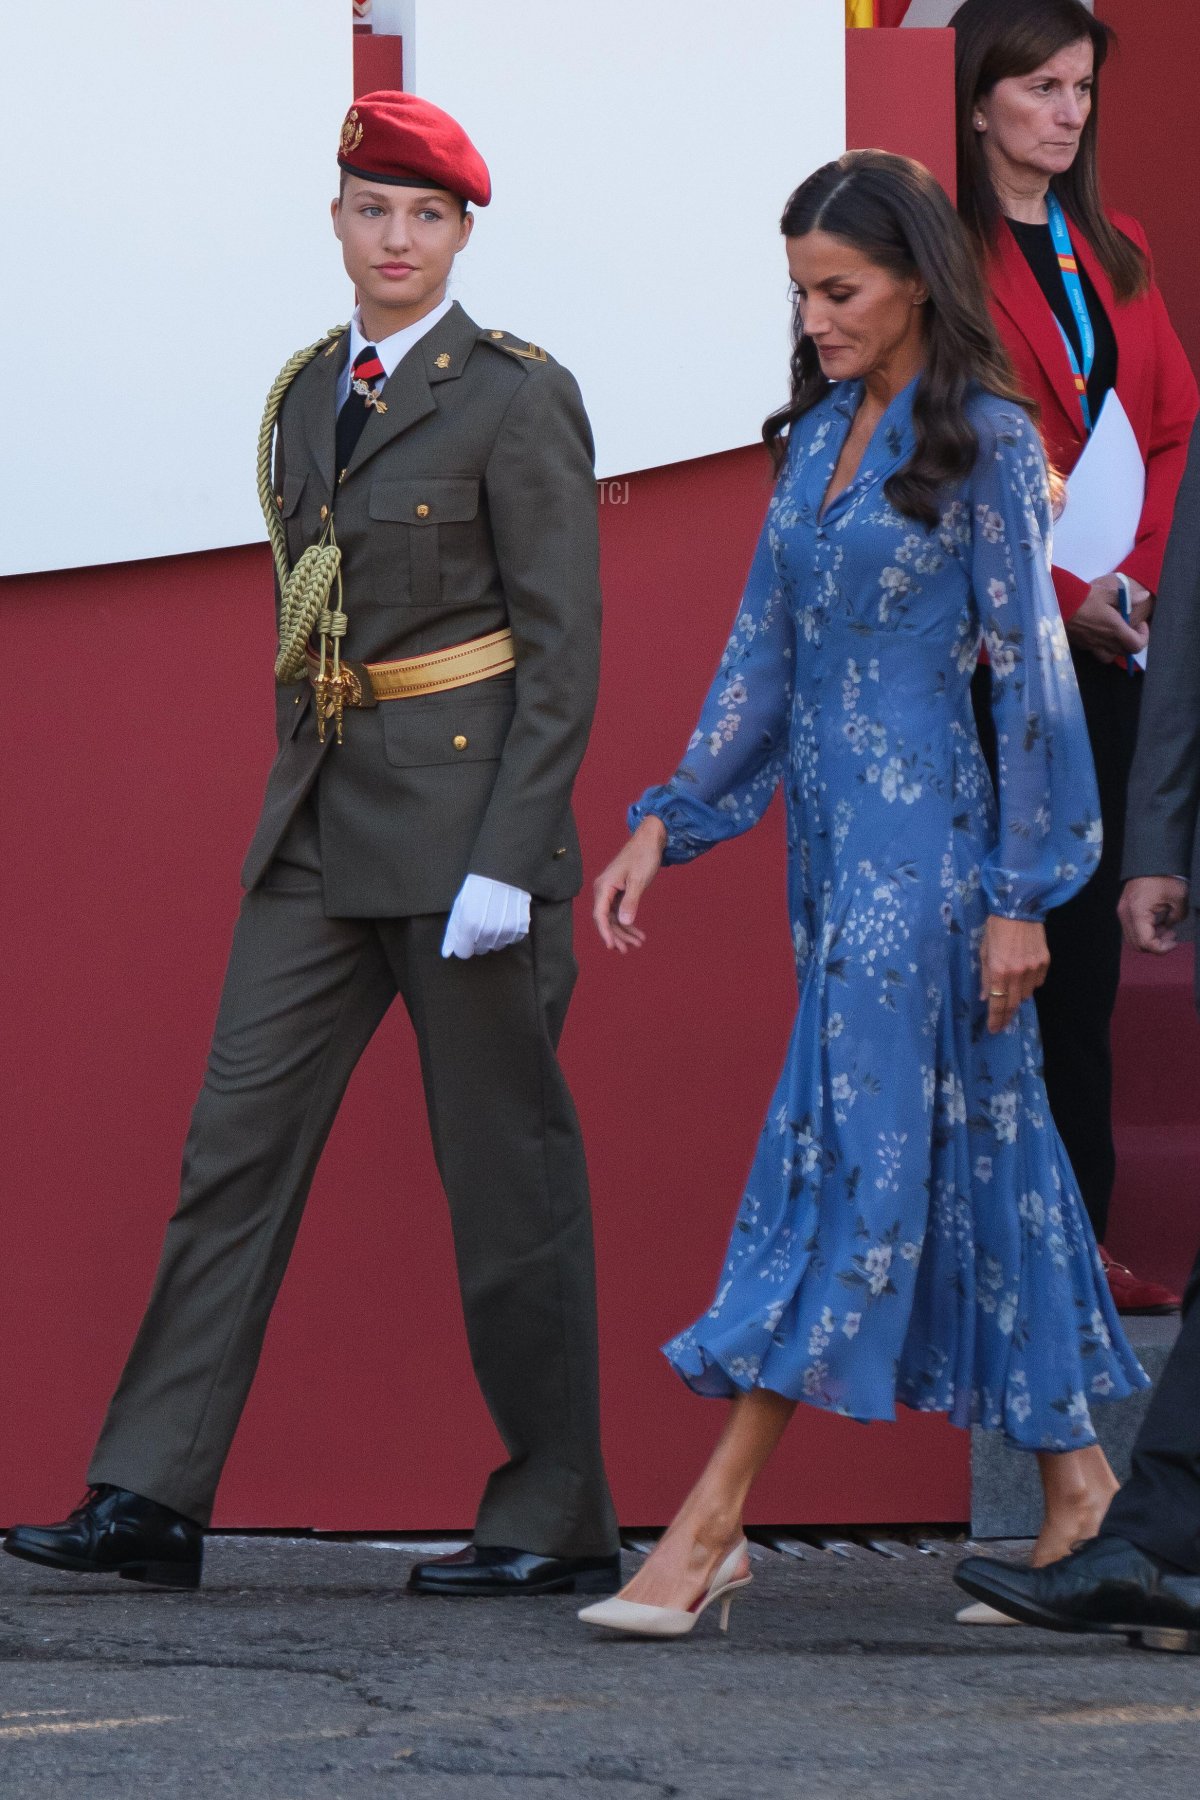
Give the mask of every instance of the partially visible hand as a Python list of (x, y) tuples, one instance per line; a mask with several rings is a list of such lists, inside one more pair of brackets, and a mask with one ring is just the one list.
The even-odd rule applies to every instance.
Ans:
[(1126, 577), (1129, 585), (1131, 608), (1131, 622), (1135, 627), (1148, 626), (1152, 618), (1155, 606), (1155, 595), (1132, 577)]
[(618, 949), (622, 954), (645, 943), (645, 934), (635, 923), (641, 898), (661, 867), (667, 840), (666, 828), (657, 817), (650, 815), (643, 820), (622, 850), (595, 881), (593, 918), (605, 947)]
[(1126, 883), (1118, 908), (1118, 913), (1128, 944), (1143, 952), (1165, 954), (1176, 946), (1177, 940), (1174, 928), (1186, 918), (1189, 898), (1189, 884), (1181, 879), (1167, 876), (1137, 877)]
[(530, 927), (531, 896), (528, 892), (491, 878), (468, 873), (449, 916), (441, 950), (443, 959), (455, 956), (466, 960), (473, 956), (507, 948), (527, 935)]
[(1121, 614), (1118, 582), (1114, 573), (1094, 581), (1085, 601), (1065, 624), (1067, 635), (1073, 646), (1087, 650), (1103, 663), (1111, 663), (1121, 656), (1133, 654), (1145, 649), (1149, 640), (1148, 620), (1153, 607), (1153, 595), (1139, 583), (1130, 580), (1132, 611), (1131, 623), (1126, 623)]
[(1044, 926), (1036, 922), (1013, 920), (991, 914), (986, 921), (981, 950), (981, 998), (988, 1002), (988, 1030), (994, 1034), (1006, 1028), (1020, 1007), (1044, 982), (1050, 966), (1050, 958)]

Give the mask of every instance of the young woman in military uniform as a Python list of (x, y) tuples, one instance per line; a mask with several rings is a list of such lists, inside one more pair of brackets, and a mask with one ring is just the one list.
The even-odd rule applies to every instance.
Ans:
[(260, 482), (279, 574), (278, 751), (243, 872), (245, 891), (205, 1078), (185, 1150), (182, 1185), (151, 1300), (94, 1453), (87, 1500), (61, 1524), (12, 1530), (6, 1548), (41, 1564), (193, 1587), (200, 1580), (203, 1534), (320, 1153), (357, 1060), (398, 992), (417, 1032), (435, 1154), (450, 1205), (473, 1364), (510, 1459), (490, 1477), (468, 1551), (415, 1567), (410, 1586), (432, 1593), (604, 1591), (617, 1585), (617, 1533), (599, 1445), (593, 1256), (585, 1161), (575, 1111), (555, 1054), (574, 979), (570, 903), (582, 879), (570, 794), (589, 731), (598, 675), (600, 603), (591, 431), (573, 377), (537, 346), (476, 324), (445, 293), (452, 265), (491, 189), (485, 163), (455, 121), (416, 95), (383, 92), (360, 98), (342, 126), (334, 226), (359, 301), (352, 323), (292, 358), (272, 390), (260, 448)]

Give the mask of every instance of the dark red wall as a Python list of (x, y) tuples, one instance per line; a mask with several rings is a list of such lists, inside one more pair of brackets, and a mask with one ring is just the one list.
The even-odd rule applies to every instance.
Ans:
[(1196, 368), (1200, 369), (1200, 208), (1196, 178), (1200, 163), (1200, 114), (1197, 107), (1197, 80), (1200, 73), (1200, 7), (1192, 0), (1099, 0), (1096, 13), (1119, 32), (1119, 49), (1104, 74), (1101, 163), (1105, 197), (1109, 204), (1132, 213), (1147, 227), (1158, 277), (1175, 325)]
[(917, 159), (927, 166), (951, 194), (955, 186), (956, 156), (953, 105), (954, 34), (948, 30), (891, 31), (854, 29), (847, 31), (847, 145), (851, 148), (882, 148)]
[[(33, 682), (14, 691), (8, 718), (4, 829), (8, 942), (0, 1126), (8, 1150), (0, 1319), (0, 1520), (45, 1513), (70, 1501), (150, 1281), (203, 1058), (237, 899), (237, 869), (271, 755), (271, 581), (266, 550), (252, 549), (7, 582), (3, 594), (5, 647), (14, 667), (48, 670), (51, 650), (94, 667), (87, 680)], [(652, 941), (639, 959), (607, 958), (580, 911), (581, 984), (565, 1047), (591, 1150), (599, 1235), (608, 1445), (625, 1521), (664, 1519), (716, 1430), (721, 1410), (690, 1397), (657, 1357), (657, 1343), (706, 1305), (789, 1025), (794, 991), (787, 940), (780, 820), (747, 840), (661, 882), (645, 913)], [(475, 1392), (460, 1326), (445, 1211), (428, 1150), (412, 1044), (398, 1011), (364, 1059), (324, 1162), (220, 1501), (221, 1523), (416, 1528), (462, 1526), (499, 1447)], [(622, 838), (625, 801), (672, 766), (725, 635), (768, 490), (760, 456), (743, 452), (632, 478), (623, 502), (603, 506), (607, 627), (602, 707), (579, 795), (587, 864), (594, 871)], [(757, 1495), (758, 1516), (796, 1521), (965, 1517), (962, 1442), (937, 1420), (864, 1430), (806, 1413)]]
[(399, 89), (403, 87), (403, 41), (399, 36), (379, 34), (355, 30), (353, 42), (353, 87), (355, 96), (386, 89)]

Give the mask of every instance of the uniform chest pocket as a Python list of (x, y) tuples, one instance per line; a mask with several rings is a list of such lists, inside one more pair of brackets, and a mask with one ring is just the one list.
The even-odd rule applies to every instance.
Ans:
[(447, 548), (446, 537), (458, 528), (472, 525), (479, 513), (479, 479), (441, 477), (397, 479), (381, 477), (372, 484), (368, 506), (376, 540), (371, 556), (376, 569), (375, 596), (384, 604), (435, 607), (442, 603), (442, 559)]

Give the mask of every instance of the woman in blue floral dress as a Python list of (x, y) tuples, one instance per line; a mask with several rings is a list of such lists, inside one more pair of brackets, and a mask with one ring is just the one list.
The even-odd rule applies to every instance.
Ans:
[[(862, 151), (821, 169), (794, 194), (782, 219), (797, 304), (791, 404), (766, 425), (779, 476), (730, 639), (681, 767), (631, 808), (632, 839), (596, 884), (596, 923), (610, 948), (639, 947), (638, 901), (661, 863), (682, 863), (755, 825), (781, 782), (786, 795), (790, 915), (799, 987), (799, 1011), (711, 1307), (665, 1351), (694, 1391), (735, 1400), (710, 1466), (616, 1608), (589, 1608), (589, 1622), (655, 1630), (654, 1611), (693, 1617), (715, 1578), (731, 1586), (746, 1494), (799, 1400), (861, 1420), (892, 1419), (896, 1402), (995, 1429), (1039, 1457), (1047, 1506), (1037, 1559), (1049, 1560), (1096, 1530), (1116, 1484), (1092, 1430), (1091, 1406), (1146, 1385), (1116, 1317), (1072, 1172), (1047, 1109), (1033, 996), (1048, 967), (1043, 917), (1081, 888), (1097, 864), (1101, 835), (1089, 744), (1049, 571), (1051, 513), (1044, 451), (988, 319), (985, 297), (953, 211), (930, 175), (905, 159)], [(969, 686), (982, 641), (992, 664), (1001, 765), (997, 805), (973, 724)]]

